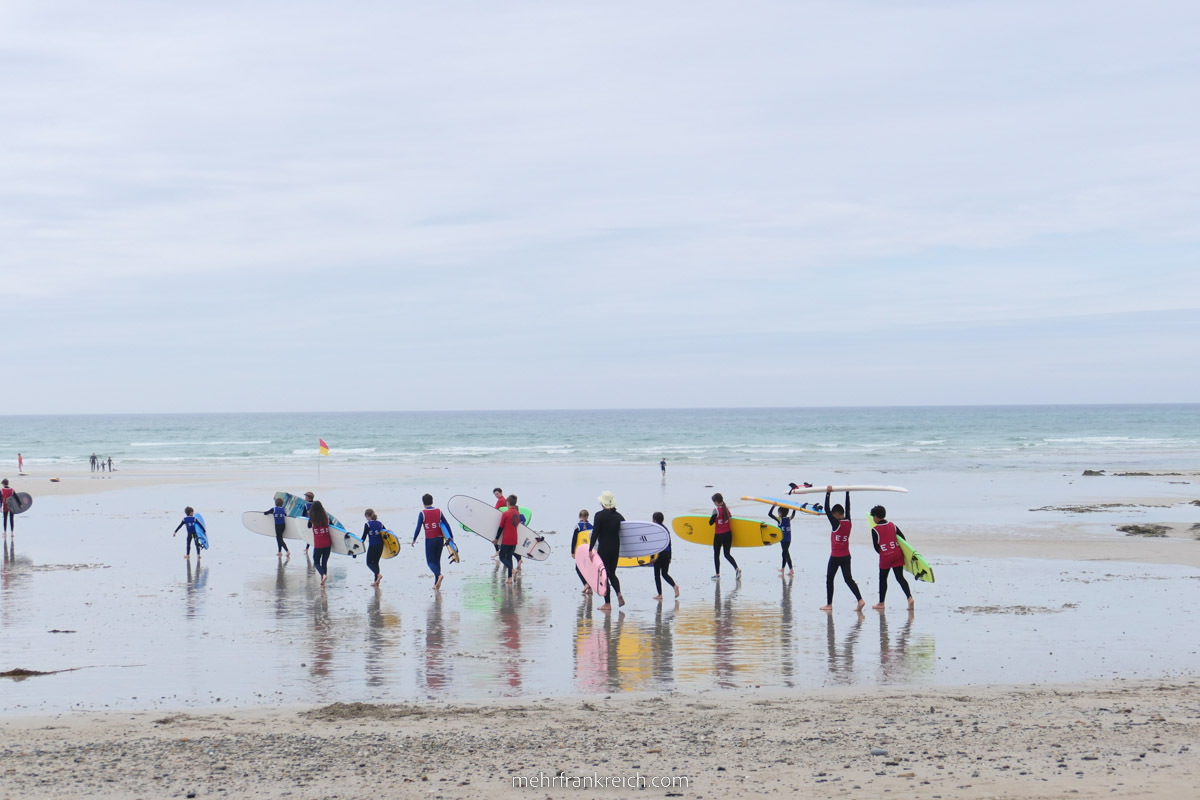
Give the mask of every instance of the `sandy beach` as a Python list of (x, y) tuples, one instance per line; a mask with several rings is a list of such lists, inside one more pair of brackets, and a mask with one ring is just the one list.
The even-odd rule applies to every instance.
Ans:
[[(937, 584), (914, 584), (917, 611), (907, 615), (893, 586), (887, 612), (856, 615), (840, 582), (833, 615), (823, 614), (824, 519), (797, 521), (796, 578), (777, 574), (778, 548), (741, 549), (745, 581), (712, 582), (709, 550), (677, 542), (674, 571), (684, 591), (679, 603), (653, 602), (649, 570), (623, 574), (629, 605), (609, 616), (579, 595), (562, 536), (551, 536), (555, 558), (527, 566), (517, 588), (505, 591), (482, 540), (464, 539), (464, 560), (435, 595), (419, 553), (386, 562), (383, 588), (370, 591), (365, 566), (336, 558), (324, 592), (302, 552), (281, 562), (271, 541), (240, 528), (241, 511), (259, 508), (276, 488), (311, 486), (311, 475), (284, 469), (176, 470), (22, 478), (37, 503), (5, 550), (0, 616), (5, 669), (47, 673), (0, 681), (0, 800), (42, 797), (330, 797), (623, 796), (740, 797), (776, 792), (818, 797), (1182, 797), (1198, 780), (1193, 744), (1200, 721), (1192, 596), (1200, 567), (1195, 474), (1086, 477), (1064, 474), (1019, 483), (990, 476), (904, 475), (911, 494), (888, 497), (905, 530), (939, 572)], [(631, 517), (695, 512), (716, 484), (735, 492), (775, 478), (772, 468), (679, 468), (661, 485), (629, 466), (463, 468), (445, 472), (393, 465), (385, 469), (345, 468), (325, 475), (318, 490), (343, 518), (370, 504), (405, 534), (420, 490), (442, 499), (466, 487), (519, 486), (542, 526), (564, 528), (601, 486), (613, 488)], [(184, 504), (194, 504), (211, 524), (213, 547), (201, 562), (181, 559), (183, 540), (169, 537)], [(874, 554), (860, 542), (853, 549), (864, 596), (875, 601)], [(636, 786), (638, 776), (686, 778), (672, 787)], [(847, 482), (901, 482), (892, 475), (846, 475)], [(1125, 525), (1152, 526), (1153, 535), (1127, 535)], [(540, 788), (513, 784), (517, 776), (536, 778)], [(742, 502), (738, 514), (766, 511)]]
[(715, 692), (509, 700), (488, 703), (342, 704), (302, 709), (186, 713), (80, 714), (0, 719), (0, 798), (264, 797), (268, 798), (475, 797), (756, 797), (774, 793), (807, 797), (992, 798), (1189, 797), (1200, 779), (1200, 687), (1194, 679), (959, 690), (775, 692)]

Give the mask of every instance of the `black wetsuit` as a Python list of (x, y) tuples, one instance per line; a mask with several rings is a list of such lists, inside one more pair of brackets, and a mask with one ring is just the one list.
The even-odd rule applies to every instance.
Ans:
[[(851, 557), (848, 553), (848, 541), (845, 547), (846, 553), (837, 555), (831, 554), (827, 567), (826, 581), (827, 597), (827, 606), (832, 604), (834, 578), (840, 568), (845, 582), (852, 592), (857, 600), (862, 601), (861, 593), (853, 578), (851, 570)], [(830, 493), (828, 491), (825, 498), (825, 513), (835, 535), (843, 523), (850, 519), (850, 495), (848, 491), (845, 496), (845, 515), (843, 520), (836, 520), (830, 510)]]
[[(879, 572), (879, 603), (883, 603), (886, 596), (888, 575), (890, 570), (893, 574), (908, 599), (912, 597), (910, 587), (903, 574), (903, 567), (897, 566), (889, 569), (881, 568)], [(872, 540), (874, 549), (877, 553), (881, 552), (878, 533), (872, 528)], [(895, 529), (897, 539), (902, 539), (906, 540), (898, 526)]]
[(615, 508), (605, 508), (594, 514), (594, 525), (591, 535), (590, 549), (596, 551), (604, 564), (607, 575), (607, 585), (604, 597), (605, 603), (609, 602), (611, 590), (615, 589), (618, 595), (622, 594), (617, 572), (617, 565), (620, 549), (620, 525), (625, 519)]

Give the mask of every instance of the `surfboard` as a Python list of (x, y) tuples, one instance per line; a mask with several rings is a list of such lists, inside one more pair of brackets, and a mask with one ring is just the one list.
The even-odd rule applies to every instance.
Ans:
[[(332, 547), (331, 552), (343, 555), (356, 556), (365, 552), (366, 548), (361, 538), (342, 529), (331, 526), (330, 532)], [(264, 536), (275, 537), (274, 517), (257, 511), (247, 511), (242, 514), (243, 525), (249, 530)], [(312, 529), (308, 528), (306, 519), (288, 516), (285, 521), (284, 538), (313, 545)]]
[[(446, 506), (448, 512), (463, 526), (490, 542), (494, 540), (496, 531), (499, 527), (502, 512), (487, 502), (462, 495), (455, 495), (448, 500)], [(514, 551), (516, 555), (536, 561), (544, 561), (549, 557), (551, 549), (537, 533), (528, 528), (524, 523), (518, 526), (518, 542)]]
[[(304, 497), (280, 491), (275, 494), (276, 499), (283, 498), (285, 512), (290, 517), (307, 518), (305, 512), (307, 506), (307, 502)], [(327, 512), (331, 527), (338, 528), (345, 532), (349, 530), (333, 515)]]
[(789, 509), (792, 509), (802, 513), (813, 515), (823, 516), (824, 512), (806, 506), (812, 505), (808, 503), (802, 504), (792, 500), (777, 498), (750, 496), (741, 496), (741, 500), (748, 500)]
[[(651, 566), (658, 557), (659, 552), (666, 547), (664, 547), (652, 554), (634, 557), (621, 555), (618, 559), (617, 568)], [(586, 548), (590, 545), (590, 535), (591, 531), (580, 531), (577, 541), (577, 549), (581, 547)], [(625, 552), (625, 544), (624, 535), (622, 535), (622, 543), (621, 554)], [(662, 529), (665, 534), (665, 529)]]
[[(908, 493), (907, 489), (902, 487), (894, 486), (868, 485), (845, 485), (841, 486), (833, 486), (830, 493), (860, 491), (891, 492)], [(799, 488), (791, 491), (791, 496), (806, 494), (823, 494), (827, 491), (825, 487), (815, 487), (808, 488)]]
[[(904, 570), (910, 573), (915, 579), (931, 583), (935, 582), (933, 569), (924, 558), (917, 552), (913, 548), (907, 540), (898, 536), (897, 541), (905, 558)], [(875, 528), (874, 517), (868, 516), (868, 524), (871, 529)]]
[(596, 595), (602, 597), (607, 590), (607, 574), (603, 563), (598, 554), (581, 544), (575, 551), (575, 558), (576, 566), (587, 584)]
[(460, 563), (460, 556), (458, 547), (455, 541), (451, 538), (445, 536), (445, 544), (444, 546), (448, 553), (448, 560), (453, 563)]
[(24, 492), (16, 492), (9, 497), (6, 503), (9, 512), (15, 515), (23, 513), (28, 510), (32, 506), (33, 500), (32, 496)]
[[(531, 524), (532, 520), (532, 511), (526, 507), (518, 506), (518, 510), (525, 518), (525, 525)], [(460, 523), (460, 526), (463, 531), (471, 533), (475, 533), (476, 531), (471, 530), (467, 525)], [(507, 505), (498, 508), (497, 510), (502, 514), (508, 509)]]
[(389, 559), (396, 556), (400, 551), (400, 543), (393, 533), (389, 530), (383, 530), (383, 550), (380, 557), (383, 559)]
[(204, 549), (208, 549), (209, 545), (206, 531), (207, 524), (201, 514), (196, 513), (192, 516), (200, 524), (196, 526), (195, 531), (198, 545)]
[[(779, 527), (759, 520), (737, 517), (731, 519), (732, 547), (743, 547), (766, 546), (782, 541), (782, 532)], [(710, 516), (686, 515), (672, 519), (672, 528), (679, 537), (693, 543), (711, 546), (714, 538), (715, 526), (709, 524)]]

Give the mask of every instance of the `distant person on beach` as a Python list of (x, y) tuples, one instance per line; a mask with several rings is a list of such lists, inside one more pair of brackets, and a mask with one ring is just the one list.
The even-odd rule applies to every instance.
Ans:
[(665, 479), (666, 475), (666, 468), (667, 466), (665, 458), (660, 460), (660, 468), (662, 477)]
[(276, 498), (274, 507), (262, 513), (265, 515), (273, 515), (277, 546), (277, 556), (282, 557), (284, 553), (288, 553), (288, 558), (290, 558), (290, 552), (284, 541), (283, 535), (285, 531), (287, 515), (284, 507), (283, 497)]
[(378, 520), (376, 513), (373, 509), (369, 508), (364, 511), (364, 516), (367, 521), (364, 526), (362, 539), (367, 542), (366, 563), (376, 578), (370, 585), (374, 587), (378, 587), (382, 577), (379, 565), (384, 545), (384, 533), (387, 527)]
[[(323, 588), (327, 580), (327, 567), (332, 545), (329, 517), (322, 504), (314, 499), (308, 509), (309, 526), (312, 530), (313, 537), (313, 563), (316, 570), (321, 576), (320, 584)], [(312, 492), (306, 495), (311, 496)]]
[(191, 548), (194, 540), (196, 544), (196, 551), (198, 559), (201, 557), (201, 549), (196, 531), (197, 526), (201, 532), (206, 532), (205, 526), (194, 517), (194, 509), (189, 506), (185, 508), (185, 515), (173, 533), (173, 538), (176, 536), (179, 530), (186, 527), (186, 543), (187, 551), (185, 555), (185, 559), (190, 559)]
[[(663, 579), (674, 589), (675, 597), (678, 598), (680, 594), (680, 589), (668, 573), (671, 560), (671, 550), (670, 537), (668, 543), (667, 547), (658, 554), (653, 564), (653, 569), (657, 595), (652, 599), (659, 600), (663, 599), (662, 584)], [(655, 511), (652, 516), (652, 521), (667, 530), (664, 522), (665, 518), (662, 512)], [(671, 536), (668, 529), (668, 537)]]
[(620, 525), (625, 519), (616, 509), (615, 497), (611, 491), (603, 491), (598, 499), (602, 507), (595, 516), (589, 549), (596, 552), (603, 562), (607, 575), (607, 584), (603, 603), (598, 609), (606, 611), (611, 609), (610, 595), (612, 590), (616, 590), (619, 607), (625, 605), (617, 573), (620, 548)]
[(20, 507), (21, 501), (14, 490), (9, 485), (9, 479), (0, 480), (0, 507), (2, 507), (3, 526), (3, 530), (6, 535), (11, 528), (15, 540), (15, 514), (10, 505), (10, 503), (16, 502)]
[(732, 537), (732, 515), (721, 493), (715, 493), (710, 500), (716, 505), (708, 523), (714, 527), (713, 554), (715, 573), (712, 580), (720, 580), (720, 555), (723, 548), (725, 558), (735, 569), (736, 578), (740, 580), (742, 572), (737, 563), (731, 555)]
[(493, 543), (499, 546), (498, 557), (508, 572), (506, 582), (510, 586), (513, 582), (514, 569), (513, 564), (513, 557), (518, 540), (518, 528), (525, 520), (518, 507), (516, 495), (510, 495), (506, 500), (507, 510), (503, 512), (498, 530)]
[(107, 467), (109, 472), (113, 471), (113, 462), (111, 457), (108, 457), (107, 462)]
[(435, 578), (434, 589), (439, 590), (444, 577), (441, 571), (441, 558), (446, 539), (453, 540), (453, 535), (446, 517), (440, 509), (433, 507), (433, 495), (426, 493), (422, 498), (424, 508), (419, 512), (411, 546), (415, 546), (416, 539), (422, 530), (425, 534), (425, 551), (427, 563)]
[(778, 508), (780, 515), (776, 516), (775, 512), (777, 507), (772, 506), (767, 515), (779, 524), (782, 534), (781, 543), (782, 565), (778, 572), (783, 573), (785, 569), (789, 569), (789, 575), (794, 575), (794, 568), (790, 557), (791, 529), (791, 523), (797, 512), (793, 509)]
[(832, 611), (834, 577), (840, 568), (845, 582), (859, 602), (855, 609), (859, 611), (866, 605), (852, 576), (849, 541), (852, 525), (849, 518), (850, 508), (850, 492), (845, 492), (845, 508), (840, 504), (829, 507), (832, 486), (827, 486), (825, 497), (826, 516), (832, 528), (831, 539), (831, 556), (828, 562), (826, 580), (827, 604), (819, 610)]
[(18, 468), (19, 474), (24, 474), (23, 461), (23, 457), (21, 453), (18, 453)]
[(90, 458), (91, 470), (93, 472), (97, 471), (97, 467), (98, 461), (97, 454), (93, 453)]
[(879, 603), (872, 607), (878, 610), (883, 610), (887, 591), (888, 571), (892, 571), (898, 583), (906, 595), (908, 608), (912, 609), (915, 604), (909, 585), (903, 575), (904, 555), (899, 545), (898, 539), (905, 539), (898, 526), (886, 519), (886, 509), (880, 504), (871, 509), (870, 514), (875, 524), (872, 530), (873, 547), (880, 556), (879, 567)]
[[(573, 532), (570, 548), (572, 560), (574, 558), (575, 552), (578, 546), (578, 542), (580, 533), (592, 530), (592, 526), (589, 521), (589, 513), (585, 508), (579, 512), (578, 521)], [(584, 587), (582, 591), (584, 595), (590, 594), (591, 590), (576, 565), (575, 569), (576, 573)]]

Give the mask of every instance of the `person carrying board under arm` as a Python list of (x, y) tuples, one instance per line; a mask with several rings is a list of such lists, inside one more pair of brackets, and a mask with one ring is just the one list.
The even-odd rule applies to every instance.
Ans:
[(880, 504), (871, 509), (870, 514), (874, 523), (872, 530), (872, 540), (874, 548), (880, 556), (879, 569), (879, 603), (872, 607), (877, 610), (883, 610), (887, 590), (888, 572), (891, 571), (908, 599), (908, 608), (912, 609), (915, 604), (909, 585), (903, 575), (904, 555), (899, 545), (899, 540), (905, 539), (898, 526), (886, 519), (886, 509)]
[(196, 543), (196, 551), (198, 559), (201, 557), (201, 549), (196, 530), (198, 526), (200, 531), (206, 533), (206, 527), (194, 517), (194, 509), (190, 506), (185, 508), (185, 516), (174, 531), (173, 536), (177, 535), (178, 531), (186, 526), (186, 543), (187, 551), (185, 558), (190, 559), (191, 546), (194, 540)]
[(591, 541), (589, 549), (596, 552), (604, 564), (607, 575), (607, 584), (603, 604), (597, 610), (607, 611), (611, 609), (610, 595), (612, 590), (616, 589), (619, 606), (625, 605), (617, 573), (620, 548), (620, 527), (625, 518), (616, 510), (615, 497), (611, 491), (603, 491), (598, 499), (603, 508), (595, 514)]
[(433, 497), (428, 493), (422, 496), (423, 509), (418, 515), (416, 528), (410, 546), (414, 546), (418, 535), (424, 530), (425, 536), (425, 547), (427, 563), (435, 579), (433, 590), (439, 590), (444, 577), (441, 571), (441, 558), (446, 539), (454, 539), (449, 524), (441, 511), (433, 506)]
[(831, 556), (828, 562), (826, 580), (827, 604), (819, 610), (832, 611), (834, 578), (839, 568), (847, 585), (852, 591), (858, 602), (855, 610), (860, 610), (866, 605), (851, 572), (851, 558), (849, 548), (849, 540), (852, 524), (849, 518), (850, 508), (850, 492), (845, 493), (845, 506), (838, 504), (830, 507), (830, 497), (833, 486), (827, 486), (825, 500), (826, 516), (832, 527), (831, 540)]

